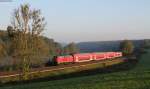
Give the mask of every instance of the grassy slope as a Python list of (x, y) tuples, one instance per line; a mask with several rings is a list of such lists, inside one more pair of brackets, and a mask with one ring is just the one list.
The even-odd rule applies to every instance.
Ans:
[(141, 59), (140, 60), (139, 59), (140, 63), (138, 63), (136, 68), (134, 69), (140, 71), (146, 70), (150, 70), (150, 49), (147, 54), (143, 55)]
[(150, 55), (150, 51), (149, 49), (149, 53), (143, 55), (143, 57), (141, 58), (139, 63), (136, 68), (133, 69), (129, 71), (120, 72), (105, 74), (97, 74), (97, 75), (81, 77), (68, 79), (62, 80), (49, 81), (34, 83), (27, 84), (21, 85), (10, 86), (0, 87), (0, 88), (5, 89), (149, 89), (150, 87), (150, 59), (149, 61)]

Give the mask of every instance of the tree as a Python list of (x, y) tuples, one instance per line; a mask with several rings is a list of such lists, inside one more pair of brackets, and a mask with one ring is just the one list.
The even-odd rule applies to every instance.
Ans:
[(4, 42), (0, 39), (0, 58), (2, 58), (7, 55), (7, 52), (6, 47)]
[(62, 47), (60, 43), (56, 42), (52, 39), (49, 39), (45, 37), (44, 38), (43, 36), (44, 40), (48, 46), (47, 50), (48, 48), (49, 50), (49, 54), (50, 58), (53, 58), (55, 56), (63, 54), (62, 53)]
[(64, 54), (71, 54), (78, 53), (79, 52), (79, 48), (77, 47), (75, 43), (71, 42), (73, 43), (70, 43), (66, 46), (64, 48)]
[(146, 53), (148, 51), (146, 50), (150, 48), (150, 40), (146, 39), (144, 39), (142, 43), (141, 44), (141, 45), (138, 49), (139, 52), (142, 53)]
[(123, 53), (123, 55), (128, 55), (132, 54), (134, 50), (134, 46), (132, 42), (133, 41), (127, 40), (125, 40), (121, 42), (120, 45), (120, 49)]
[(149, 48), (150, 48), (150, 40), (146, 39), (144, 39), (144, 43), (143, 41), (142, 47), (146, 49)]
[(12, 36), (13, 38), (14, 32), (13, 27), (12, 26), (8, 26), (7, 29), (8, 36), (11, 38)]
[[(40, 10), (32, 10), (28, 4), (23, 4), (25, 5), (21, 5), (20, 8), (14, 10), (14, 12), (12, 20), (12, 27), (14, 31), (13, 43), (12, 46), (13, 50), (12, 54), (13, 56), (17, 56), (21, 61), (21, 67), (23, 74), (23, 79), (27, 79), (28, 77), (28, 73), (30, 65), (30, 59), (31, 59), (35, 56), (39, 55), (40, 53), (41, 45), (42, 44), (38, 42), (41, 42), (40, 36), (42, 32), (43, 31), (45, 26), (44, 17), (41, 16), (41, 14)], [(11, 29), (10, 26), (9, 28)]]

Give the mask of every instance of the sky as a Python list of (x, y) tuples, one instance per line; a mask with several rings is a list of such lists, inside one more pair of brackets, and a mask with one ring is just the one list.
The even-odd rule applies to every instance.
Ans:
[(58, 42), (63, 42), (67, 43), (72, 42), (93, 41), (102, 41), (113, 40), (134, 39), (149, 39), (150, 37), (150, 0), (6, 0), (8, 2), (4, 2), (5, 0), (0, 0), (0, 29), (4, 29), (5, 30), (10, 23), (12, 14), (14, 9), (19, 7), (21, 3), (22, 4), (26, 3), (30, 4), (31, 8), (33, 8), (40, 9), (47, 22), (46, 29), (43, 33), (43, 35), (53, 39)]

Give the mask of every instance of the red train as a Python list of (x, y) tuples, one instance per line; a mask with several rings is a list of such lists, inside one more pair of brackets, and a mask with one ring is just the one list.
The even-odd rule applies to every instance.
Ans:
[(66, 63), (70, 63), (83, 62), (95, 60), (105, 60), (113, 58), (122, 57), (122, 52), (96, 52), (92, 53), (80, 53), (71, 55), (63, 56), (58, 56), (54, 58), (54, 62), (57, 64)]

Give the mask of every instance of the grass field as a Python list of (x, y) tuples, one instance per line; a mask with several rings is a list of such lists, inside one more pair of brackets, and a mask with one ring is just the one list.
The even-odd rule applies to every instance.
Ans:
[(0, 89), (150, 89), (150, 55), (150, 51), (149, 49), (148, 53), (143, 55), (139, 60), (139, 62), (136, 67), (128, 71), (116, 72), (104, 74), (99, 74), (87, 76), (82, 77), (72, 78), (60, 80), (49, 81), (35, 82), (27, 84), (28, 83), (24, 84), (12, 85), (0, 87)]

